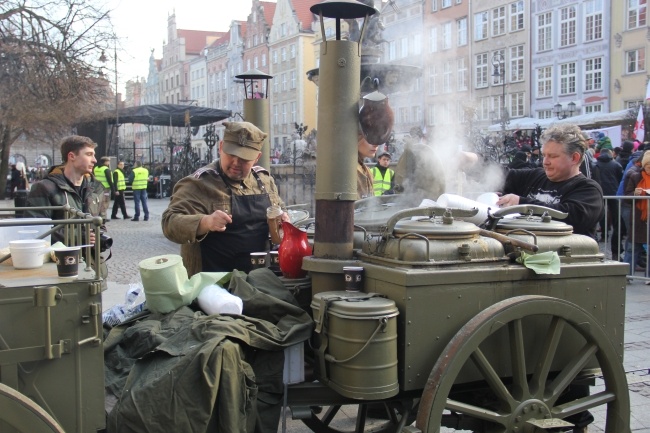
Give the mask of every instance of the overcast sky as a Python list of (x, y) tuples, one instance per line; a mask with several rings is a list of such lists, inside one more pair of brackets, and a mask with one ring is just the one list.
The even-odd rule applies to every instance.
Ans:
[[(108, 0), (109, 9), (113, 10), (111, 19), (119, 39), (118, 46), (118, 79), (120, 92), (124, 93), (124, 83), (139, 76), (146, 78), (148, 73), (148, 61), (152, 48), (156, 58), (161, 58), (163, 41), (167, 42), (167, 17), (175, 12), (177, 28), (196, 30), (227, 31), (232, 20), (246, 21), (253, 1), (246, 0)], [(109, 68), (113, 69), (114, 65), (111, 52)]]

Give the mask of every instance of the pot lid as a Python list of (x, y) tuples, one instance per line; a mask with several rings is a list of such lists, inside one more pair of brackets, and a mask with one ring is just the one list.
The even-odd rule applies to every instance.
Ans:
[(497, 231), (501, 232), (519, 229), (522, 229), (530, 231), (534, 233), (547, 234), (571, 234), (573, 231), (573, 227), (561, 221), (554, 220), (549, 217), (533, 216), (521, 216), (519, 217), (501, 219), (497, 224)]
[(381, 227), (385, 226), (389, 219), (398, 212), (408, 208), (407, 204), (397, 202), (398, 195), (390, 195), (388, 196), (382, 196), (370, 197), (365, 199), (359, 200), (355, 203), (354, 218), (354, 224), (360, 226), (369, 231), (379, 231)]
[(457, 220), (449, 221), (442, 217), (435, 217), (433, 218), (425, 218), (414, 220), (408, 219), (404, 219), (397, 222), (393, 231), (393, 234), (398, 237), (410, 233), (416, 233), (431, 238), (461, 238), (470, 237), (479, 234), (480, 231), (479, 227), (472, 223)]

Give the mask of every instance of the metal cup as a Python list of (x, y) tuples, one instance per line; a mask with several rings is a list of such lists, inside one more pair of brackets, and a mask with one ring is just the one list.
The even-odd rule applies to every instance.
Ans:
[(350, 291), (357, 292), (363, 288), (363, 284), (364, 268), (356, 266), (345, 266), (343, 270), (345, 282), (345, 287), (346, 291)]
[(279, 269), (279, 252), (277, 251), (269, 251), (270, 259), (269, 267), (275, 268)]
[(266, 267), (266, 261), (267, 253), (265, 252), (252, 252), (254, 253), (250, 253), (251, 269), (252, 270), (260, 268)]
[(278, 245), (282, 242), (281, 227), (282, 221), (281, 217), (283, 213), (282, 209), (278, 205), (274, 205), (267, 208), (267, 220), (272, 244)]

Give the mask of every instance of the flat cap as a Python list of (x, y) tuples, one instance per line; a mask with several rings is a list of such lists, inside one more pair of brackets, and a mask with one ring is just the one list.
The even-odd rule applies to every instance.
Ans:
[(248, 122), (224, 122), (225, 130), (222, 151), (228, 154), (236, 156), (242, 159), (249, 161), (257, 159), (262, 147), (263, 142), (267, 135), (254, 125)]

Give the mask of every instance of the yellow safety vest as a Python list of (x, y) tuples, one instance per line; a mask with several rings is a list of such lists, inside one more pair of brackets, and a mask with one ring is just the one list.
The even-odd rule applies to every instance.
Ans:
[(391, 182), (393, 175), (393, 170), (387, 168), (383, 178), (380, 171), (377, 167), (373, 167), (371, 170), (373, 177), (374, 196), (381, 196), (385, 191), (389, 190), (391, 186)]
[(143, 167), (137, 167), (133, 169), (134, 179), (132, 185), (132, 190), (143, 190), (147, 188), (147, 184), (149, 175), (149, 173), (147, 169)]
[[(110, 185), (106, 177), (105, 170), (109, 168), (108, 167), (103, 165), (97, 165), (99, 166), (95, 166), (93, 170), (95, 178), (99, 181), (100, 181), (104, 188), (109, 189)], [(112, 176), (112, 174), (110, 174), (110, 168), (109, 170), (109, 175)]]
[(119, 168), (114, 171), (117, 176), (116, 188), (118, 191), (122, 191), (126, 190), (126, 183), (124, 174)]

